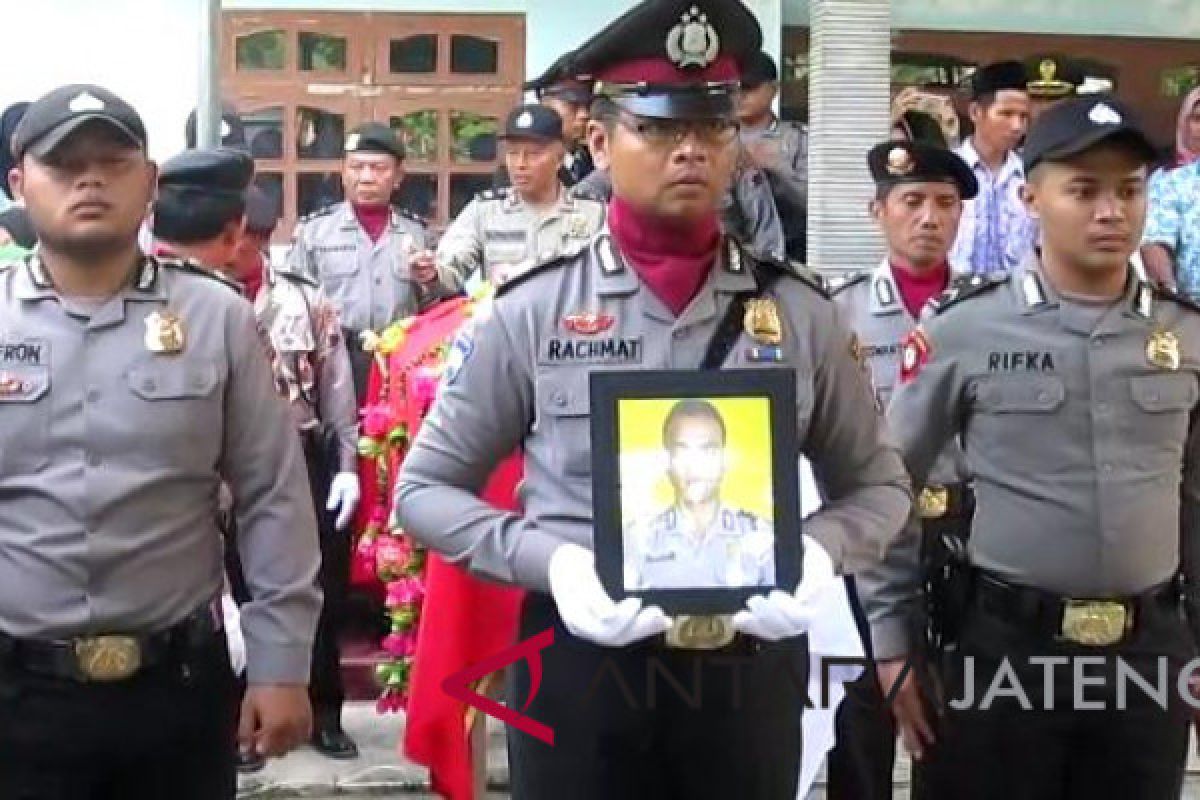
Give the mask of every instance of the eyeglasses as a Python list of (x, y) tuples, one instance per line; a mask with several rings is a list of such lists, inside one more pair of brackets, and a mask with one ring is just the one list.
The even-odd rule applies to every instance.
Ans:
[(664, 148), (676, 146), (683, 142), (689, 134), (694, 134), (697, 139), (706, 144), (723, 146), (733, 142), (741, 127), (736, 120), (728, 118), (714, 118), (694, 120), (661, 119), (620, 113), (617, 120), (628, 129), (636, 133), (651, 146)]

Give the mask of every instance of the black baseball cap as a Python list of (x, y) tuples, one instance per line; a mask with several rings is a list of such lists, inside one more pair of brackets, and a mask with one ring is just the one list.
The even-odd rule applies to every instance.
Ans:
[(109, 90), (93, 85), (73, 84), (56, 88), (33, 103), (28, 109), (13, 134), (12, 151), (18, 160), (27, 152), (38, 158), (45, 157), (83, 125), (93, 121), (106, 123), (129, 139), (137, 148), (146, 149), (147, 136), (143, 120), (134, 108)]
[(371, 121), (356, 128), (346, 137), (343, 150), (347, 153), (381, 153), (391, 155), (397, 159), (403, 161), (405, 157), (405, 148), (391, 127), (385, 124)]
[(498, 138), (505, 140), (525, 139), (539, 141), (561, 141), (563, 137), (562, 119), (554, 110), (542, 105), (530, 104), (520, 106), (512, 110), (507, 117), (504, 131)]
[(943, 182), (955, 184), (962, 199), (970, 199), (976, 196), (978, 189), (978, 182), (972, 170), (961, 157), (943, 147), (919, 141), (906, 141), (895, 140), (879, 143), (869, 151), (867, 158), (868, 168), (878, 188), (887, 188), (904, 183), (931, 182)]
[(1130, 107), (1111, 95), (1090, 95), (1065, 99), (1038, 117), (1028, 133), (1022, 156), (1026, 172), (1030, 171), (1040, 163), (1066, 160), (1106, 141), (1118, 140), (1129, 145), (1148, 164), (1157, 159), (1157, 150)]

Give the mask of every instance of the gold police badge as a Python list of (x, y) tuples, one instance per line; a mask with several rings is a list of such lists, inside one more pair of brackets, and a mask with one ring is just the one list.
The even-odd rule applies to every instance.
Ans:
[(772, 298), (763, 297), (747, 300), (744, 321), (744, 329), (749, 336), (761, 344), (768, 345), (779, 345), (782, 341), (782, 326), (777, 305)]
[(1154, 366), (1167, 370), (1175, 371), (1180, 368), (1181, 358), (1178, 337), (1171, 331), (1154, 331), (1147, 340), (1146, 349), (1146, 356), (1149, 363)]
[(903, 147), (898, 146), (891, 149), (887, 154), (886, 165), (887, 172), (891, 175), (896, 176), (904, 176), (909, 174), (914, 171), (916, 164), (909, 150)]
[(731, 615), (682, 615), (675, 618), (672, 627), (666, 632), (666, 643), (668, 647), (683, 649), (704, 650), (715, 650), (726, 646), (732, 642), (735, 634)]
[(175, 354), (182, 352), (185, 345), (185, 334), (181, 319), (175, 314), (169, 311), (163, 312), (155, 311), (145, 317), (145, 332), (144, 343), (147, 350), (154, 353)]

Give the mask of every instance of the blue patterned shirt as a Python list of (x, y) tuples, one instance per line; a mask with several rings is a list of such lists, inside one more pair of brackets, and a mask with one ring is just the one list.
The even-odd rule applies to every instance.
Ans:
[(1148, 195), (1149, 209), (1143, 240), (1143, 244), (1160, 244), (1170, 248), (1174, 257), (1176, 281), (1179, 289), (1193, 299), (1200, 300), (1200, 160), (1170, 171), (1161, 171), (1154, 174), (1149, 183)]
[(981, 274), (1012, 271), (1021, 264), (1035, 247), (1038, 232), (1036, 224), (1027, 214), (1019, 193), (1026, 180), (1020, 157), (1011, 151), (998, 172), (994, 174), (983, 162), (969, 139), (954, 151), (972, 168), (979, 185), (979, 193), (974, 199), (965, 201), (960, 225), (954, 245), (950, 253), (950, 263), (955, 272)]

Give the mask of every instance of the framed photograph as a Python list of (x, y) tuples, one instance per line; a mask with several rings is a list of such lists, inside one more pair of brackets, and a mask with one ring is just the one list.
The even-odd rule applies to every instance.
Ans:
[(591, 429), (596, 567), (602, 583), (615, 601), (634, 595), (673, 614), (727, 614), (741, 609), (749, 597), (778, 587), (792, 592), (799, 581), (801, 543), (794, 371), (786, 369), (751, 369), (723, 371), (603, 371), (590, 373)]

